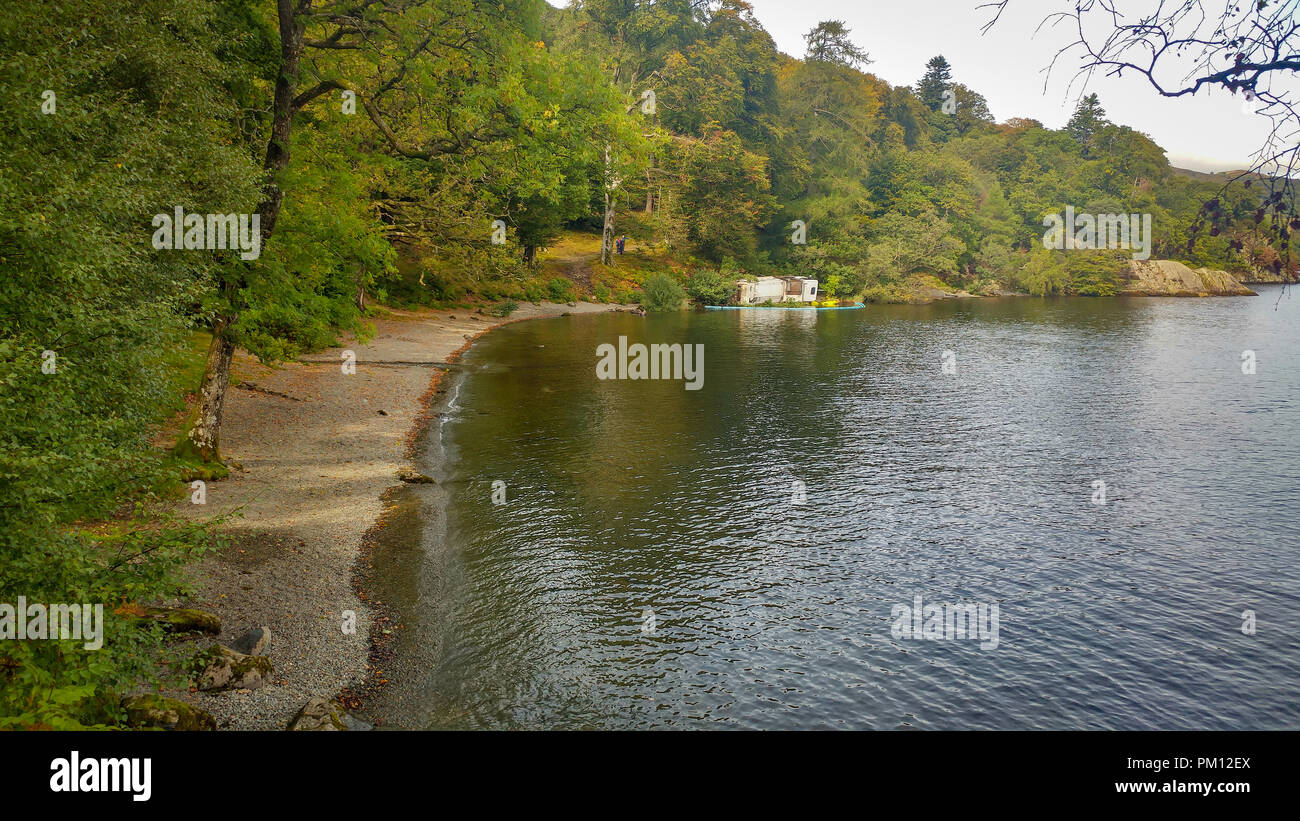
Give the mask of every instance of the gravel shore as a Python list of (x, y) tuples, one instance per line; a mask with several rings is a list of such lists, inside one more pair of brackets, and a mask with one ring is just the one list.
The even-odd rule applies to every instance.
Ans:
[[(206, 506), (181, 503), (183, 514), (199, 518), (235, 513), (224, 530), (230, 543), (195, 566), (200, 591), (189, 605), (217, 613), (223, 621), (219, 642), (227, 645), (250, 627), (270, 628), (269, 657), (275, 668), (269, 684), (253, 691), (173, 694), (211, 712), (224, 729), (282, 729), (312, 695), (332, 697), (363, 678), (366, 669), (370, 612), (352, 588), (352, 569), (367, 531), (381, 518), (384, 491), (399, 483), (398, 472), (413, 466), (407, 456), (409, 442), (422, 425), (423, 401), (444, 371), (437, 367), (479, 334), (508, 321), (611, 310), (609, 305), (525, 304), (507, 320), (463, 311), (395, 311), (375, 322), (376, 336), (366, 345), (353, 341), (273, 370), (240, 353), (233, 370), (240, 383), (227, 394), (221, 437), (223, 457), (242, 466), (226, 480), (208, 484)], [(344, 374), (341, 366), (346, 349), (355, 352), (356, 374)], [(356, 613), (355, 633), (342, 629), (347, 610)]]

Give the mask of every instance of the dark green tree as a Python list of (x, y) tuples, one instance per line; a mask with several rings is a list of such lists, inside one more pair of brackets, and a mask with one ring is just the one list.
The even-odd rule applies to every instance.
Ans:
[(811, 62), (833, 63), (855, 68), (871, 62), (866, 51), (855, 45), (849, 37), (851, 32), (843, 21), (831, 20), (821, 22), (804, 36), (807, 48), (806, 59)]
[(940, 109), (945, 100), (944, 92), (950, 90), (951, 84), (951, 66), (942, 55), (938, 55), (928, 60), (926, 72), (916, 87), (916, 93), (931, 111), (936, 111)]
[(1066, 125), (1066, 131), (1079, 145), (1085, 158), (1090, 156), (1095, 144), (1098, 132), (1104, 127), (1109, 125), (1097, 94), (1091, 93), (1081, 99), (1074, 113)]

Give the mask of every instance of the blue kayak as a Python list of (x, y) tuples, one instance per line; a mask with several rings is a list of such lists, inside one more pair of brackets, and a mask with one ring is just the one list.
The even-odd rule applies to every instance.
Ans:
[(860, 302), (847, 306), (828, 306), (824, 307), (812, 306), (786, 306), (780, 305), (764, 306), (760, 305), (750, 306), (704, 306), (706, 310), (714, 311), (723, 310), (744, 310), (765, 309), (788, 310), (853, 310), (865, 308), (865, 304)]

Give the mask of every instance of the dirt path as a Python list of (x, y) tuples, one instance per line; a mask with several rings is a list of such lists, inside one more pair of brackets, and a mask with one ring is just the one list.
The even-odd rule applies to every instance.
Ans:
[[(443, 371), (437, 366), (477, 335), (508, 320), (457, 311), (397, 312), (376, 322), (376, 337), (366, 345), (346, 344), (272, 371), (240, 353), (233, 371), (244, 384), (228, 393), (221, 440), (223, 456), (243, 466), (225, 481), (209, 483), (206, 506), (182, 503), (183, 514), (200, 518), (240, 511), (226, 529), (231, 544), (202, 561), (196, 572), (202, 589), (193, 604), (222, 616), (221, 642), (227, 644), (251, 627), (269, 627), (273, 682), (255, 691), (181, 695), (215, 715), (219, 726), (240, 729), (281, 729), (312, 695), (332, 696), (364, 675), (368, 648), (369, 612), (351, 588), (352, 569), (364, 536), (381, 516), (381, 495), (398, 482), (398, 471), (412, 466), (405, 453), (423, 412), (422, 400)], [(508, 321), (570, 313), (609, 312), (611, 306), (582, 303), (572, 306), (543, 303), (523, 305)], [(342, 373), (342, 351), (355, 352), (355, 374)], [(356, 613), (356, 632), (344, 632), (344, 613)]]

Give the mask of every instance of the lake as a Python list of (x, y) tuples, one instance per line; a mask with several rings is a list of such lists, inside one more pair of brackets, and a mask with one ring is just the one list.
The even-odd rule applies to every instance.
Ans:
[[(403, 488), (375, 557), (377, 592), (402, 622), (373, 712), (388, 726), (415, 728), (1300, 729), (1300, 530), (1294, 508), (1300, 483), (1300, 295), (1265, 285), (1258, 298), (985, 299), (848, 311), (730, 311), (642, 317), (615, 313), (516, 323), (484, 335), (466, 355), (422, 444), (420, 460), (439, 485)], [(597, 349), (623, 336), (634, 343), (703, 345), (701, 389), (686, 390), (684, 380), (599, 380)], [(949, 606), (931, 626), (932, 604), (980, 606), (983, 620), (996, 611), (996, 642), (954, 632)], [(925, 620), (907, 615), (920, 596)]]

